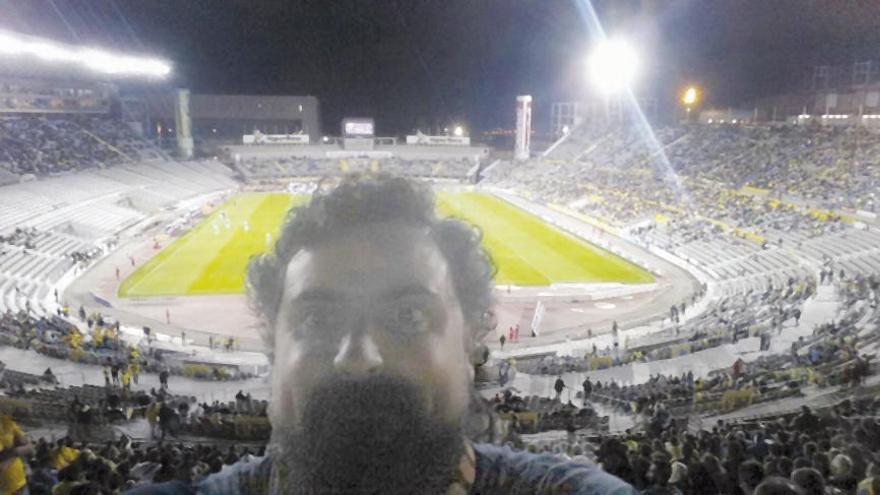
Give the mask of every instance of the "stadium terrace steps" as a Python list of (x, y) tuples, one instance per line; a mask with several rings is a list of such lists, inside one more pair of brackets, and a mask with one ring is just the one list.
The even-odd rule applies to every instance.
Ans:
[(140, 167), (130, 166), (125, 168), (134, 175), (139, 176), (133, 180), (150, 184), (153, 188), (157, 188), (171, 198), (178, 199), (194, 195), (194, 191), (183, 188), (175, 184), (166, 173), (153, 167)]
[[(231, 187), (234, 183), (228, 176), (214, 173), (219, 179), (215, 181), (205, 179), (201, 185), (198, 181), (212, 176), (207, 170), (203, 173), (184, 164), (169, 164), (158, 162), (154, 163), (108, 168), (8, 188), (13, 193), (17, 193), (16, 204), (0, 200), (0, 225), (10, 230), (16, 226), (26, 225), (45, 230), (71, 225), (87, 231), (86, 237), (103, 236), (118, 230), (143, 218), (143, 213), (112, 203), (131, 190), (133, 196), (143, 207), (155, 209), (168, 204), (214, 190)], [(107, 198), (92, 204), (80, 204), (103, 197)], [(174, 175), (178, 172), (184, 175), (183, 179)]]
[(29, 251), (29, 255), (20, 250), (14, 257), (5, 259), (0, 262), (0, 269), (6, 278), (21, 280), (33, 280), (41, 282), (54, 282), (60, 274), (60, 268), (71, 263), (67, 259), (50, 256), (36, 251)]
[[(0, 233), (7, 234), (22, 226), (36, 227), (38, 231), (31, 239), (35, 248), (25, 250), (22, 246), (2, 245), (0, 257), (0, 311), (10, 310), (16, 312), (29, 306), (35, 314), (50, 314), (55, 310), (43, 302), (51, 294), (54, 284), (74, 265), (70, 254), (94, 249), (94, 241), (115, 234), (144, 218), (145, 214), (186, 199), (213, 191), (235, 188), (237, 184), (230, 169), (217, 162), (152, 162), (96, 169), (24, 183), (0, 187)], [(125, 199), (132, 199), (130, 206), (125, 204)]]
[[(799, 260), (789, 255), (785, 250), (774, 247), (763, 249), (754, 243), (729, 238), (725, 240), (721, 238), (712, 240), (680, 243), (671, 248), (673, 253), (699, 267), (718, 283), (723, 295), (743, 294), (749, 291), (765, 291), (771, 283), (776, 287), (784, 286), (790, 277), (798, 278), (811, 275), (811, 270), (803, 266)], [(652, 234), (651, 239), (661, 245), (669, 245), (674, 244)]]
[(0, 274), (0, 312), (4, 312), (8, 309), (7, 296), (8, 292), (12, 289), (13, 285), (13, 281)]
[(238, 184), (234, 179), (235, 172), (225, 165), (217, 161), (202, 161), (198, 162), (189, 162), (186, 164), (203, 174), (202, 177), (209, 177), (216, 182), (220, 184), (226, 184), (233, 186)]
[(880, 235), (875, 232), (851, 229), (843, 233), (836, 233), (804, 242), (798, 249), (805, 255), (811, 257), (819, 264), (826, 258), (839, 262), (844, 262), (855, 259), (866, 258), (866, 268), (874, 267), (874, 262), (880, 259)]
[[(95, 235), (85, 237), (104, 237), (120, 230), (142, 219), (143, 215), (137, 212), (110, 204), (96, 204), (89, 203), (69, 207), (56, 214), (49, 214), (24, 222), (25, 226), (34, 227), (40, 230), (65, 229), (70, 225), (75, 232), (85, 230)], [(83, 234), (78, 234), (81, 238)]]

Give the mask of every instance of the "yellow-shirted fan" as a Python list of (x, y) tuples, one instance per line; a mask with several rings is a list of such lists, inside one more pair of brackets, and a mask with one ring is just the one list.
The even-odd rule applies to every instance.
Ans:
[[(0, 493), (7, 494), (13, 494), (26, 485), (26, 479), (23, 461), (17, 456), (4, 462), (0, 463)], [(9, 416), (4, 414), (0, 418), (0, 447), (5, 451), (27, 442), (24, 433), (13, 419)]]

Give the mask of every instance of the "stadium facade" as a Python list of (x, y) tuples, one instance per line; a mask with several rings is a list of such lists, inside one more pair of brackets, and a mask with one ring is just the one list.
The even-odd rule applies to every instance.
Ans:
[[(191, 94), (189, 105), (193, 136), (196, 141), (234, 143), (241, 143), (244, 135), (253, 134), (255, 130), (268, 135), (289, 134), (307, 134), (313, 142), (320, 140), (321, 134), (318, 99), (312, 96), (266, 95), (237, 95)], [(175, 94), (172, 90), (156, 94), (127, 96), (123, 99), (126, 111), (133, 121), (142, 123), (146, 137), (160, 140), (174, 136), (175, 111), (174, 102)]]
[(880, 128), (880, 61), (872, 60), (861, 60), (850, 64), (813, 66), (810, 76), (805, 78), (800, 90), (772, 97), (761, 99), (755, 105), (763, 120), (791, 120), (803, 123), (809, 120), (817, 120), (826, 125), (860, 125)]

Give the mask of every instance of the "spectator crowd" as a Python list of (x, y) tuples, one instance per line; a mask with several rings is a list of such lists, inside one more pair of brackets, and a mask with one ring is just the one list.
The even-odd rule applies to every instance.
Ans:
[(34, 114), (0, 118), (0, 168), (18, 175), (26, 174), (43, 175), (64, 173), (81, 169), (140, 160), (147, 148), (144, 142), (120, 121), (106, 117), (92, 117), (63, 115), (49, 116)]

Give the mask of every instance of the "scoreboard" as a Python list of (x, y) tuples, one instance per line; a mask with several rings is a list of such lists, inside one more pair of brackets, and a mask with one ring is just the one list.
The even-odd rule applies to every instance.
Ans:
[(345, 118), (342, 123), (342, 137), (352, 137), (356, 138), (360, 137), (371, 138), (375, 136), (374, 125), (374, 120), (370, 118)]

